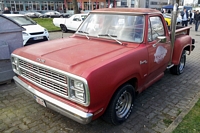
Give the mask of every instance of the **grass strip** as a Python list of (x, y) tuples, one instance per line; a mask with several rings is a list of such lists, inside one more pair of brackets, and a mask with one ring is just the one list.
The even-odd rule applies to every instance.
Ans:
[(54, 26), (53, 22), (53, 18), (31, 18), (40, 25), (47, 29), (49, 32), (58, 31), (62, 30), (58, 27)]
[(200, 98), (198, 101), (189, 113), (185, 116), (183, 120), (173, 132), (174, 133), (200, 133)]

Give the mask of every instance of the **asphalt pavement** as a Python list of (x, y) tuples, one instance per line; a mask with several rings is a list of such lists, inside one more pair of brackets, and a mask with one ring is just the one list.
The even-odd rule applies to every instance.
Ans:
[[(156, 83), (140, 94), (135, 101), (135, 106), (133, 110), (132, 114), (128, 120), (121, 125), (115, 126), (109, 124), (105, 122), (100, 118), (86, 125), (80, 124), (70, 119), (65, 117), (58, 113), (42, 106), (36, 103), (36, 101), (30, 96), (25, 94), (24, 91), (17, 87), (13, 82), (6, 84), (0, 84), (0, 133), (31, 133), (35, 132), (40, 133), (164, 133), (162, 132), (168, 133), (172, 132), (182, 120), (183, 117), (187, 114), (197, 101), (200, 97), (200, 51), (200, 47), (197, 42), (200, 42), (199, 34), (200, 36), (200, 31), (194, 32), (194, 26), (191, 30), (191, 35), (196, 41), (196, 47), (192, 53), (187, 57), (186, 66), (184, 70), (184, 73), (178, 76), (176, 75), (171, 75), (169, 71), (165, 70), (165, 76), (160, 80)], [(63, 37), (61, 32), (54, 32), (50, 34), (50, 39), (53, 39)], [(65, 37), (72, 35), (72, 33), (63, 33)]]

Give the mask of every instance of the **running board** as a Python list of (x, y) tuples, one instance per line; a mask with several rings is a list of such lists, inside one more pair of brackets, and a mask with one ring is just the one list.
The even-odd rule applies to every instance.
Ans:
[(167, 69), (169, 69), (173, 67), (175, 65), (173, 64), (167, 67)]

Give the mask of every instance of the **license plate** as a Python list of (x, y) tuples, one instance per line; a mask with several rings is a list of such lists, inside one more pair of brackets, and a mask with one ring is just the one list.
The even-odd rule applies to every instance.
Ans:
[(35, 37), (32, 39), (37, 40), (43, 39), (43, 36), (38, 36), (40, 37)]
[(36, 102), (45, 107), (46, 107), (45, 101), (42, 99), (36, 96), (34, 96), (34, 97), (36, 101)]

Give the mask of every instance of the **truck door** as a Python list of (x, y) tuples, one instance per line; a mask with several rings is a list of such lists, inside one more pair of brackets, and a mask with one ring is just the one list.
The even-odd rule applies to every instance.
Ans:
[[(168, 31), (165, 26), (164, 24), (163, 26), (164, 20), (163, 22), (160, 16), (150, 16), (148, 20), (148, 33), (147, 46), (149, 57), (148, 76), (149, 74), (150, 79), (152, 79), (162, 73), (166, 68), (168, 64), (170, 59), (171, 49), (170, 40), (169, 36)], [(158, 39), (158, 36), (164, 36), (166, 37), (166, 41), (164, 42), (160, 41), (160, 39)]]

